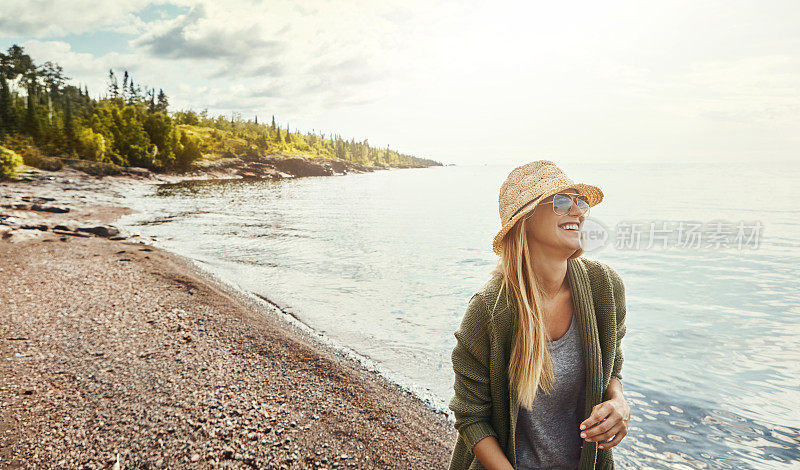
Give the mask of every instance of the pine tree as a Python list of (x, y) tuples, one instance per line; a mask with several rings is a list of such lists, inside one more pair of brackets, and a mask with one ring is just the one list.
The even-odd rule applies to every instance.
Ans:
[(118, 97), (119, 93), (119, 88), (117, 79), (113, 71), (113, 69), (109, 69), (109, 74), (108, 78), (109, 82), (108, 91), (112, 98)]
[(158, 98), (158, 103), (156, 107), (157, 110), (166, 112), (168, 107), (168, 100), (167, 96), (163, 91), (162, 89), (159, 89)]
[(127, 99), (128, 95), (128, 90), (129, 74), (127, 70), (125, 70), (124, 73), (122, 85), (122, 95), (124, 99)]
[(276, 124), (274, 114), (272, 117), (272, 121), (271, 126), (272, 130), (275, 130), (276, 128)]
[(255, 117), (255, 124), (258, 125), (258, 118), (256, 114)]
[(27, 98), (26, 118), (25, 125), (27, 133), (35, 139), (40, 138), (40, 127), (36, 111), (36, 82), (35, 79), (29, 81), (28, 87)]
[(73, 119), (72, 114), (72, 110), (71, 101), (68, 95), (65, 99), (64, 132), (64, 135), (69, 146), (71, 148), (75, 140), (75, 132)]
[(13, 113), (11, 106), (11, 97), (9, 88), (4, 73), (0, 73), (0, 137), (15, 130), (16, 126)]

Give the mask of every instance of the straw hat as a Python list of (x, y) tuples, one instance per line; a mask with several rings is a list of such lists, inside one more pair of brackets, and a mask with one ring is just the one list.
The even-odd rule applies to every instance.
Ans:
[(502, 227), (493, 239), (493, 249), (496, 254), (501, 254), (500, 243), (503, 238), (516, 222), (532, 211), (538, 203), (550, 196), (571, 187), (577, 189), (579, 193), (587, 197), (590, 207), (600, 203), (603, 198), (603, 193), (597, 186), (581, 183), (574, 183), (554, 162), (547, 160), (539, 160), (514, 168), (500, 188), (499, 201), (499, 212)]

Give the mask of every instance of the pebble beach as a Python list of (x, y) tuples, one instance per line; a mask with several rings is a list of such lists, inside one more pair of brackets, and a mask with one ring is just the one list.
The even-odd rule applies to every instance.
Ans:
[(296, 327), (263, 302), (256, 301), (197, 267), (191, 260), (148, 244), (114, 227), (114, 221), (132, 210), (120, 204), (119, 190), (122, 186), (225, 176), (207, 173), (172, 177), (141, 172), (98, 178), (67, 167), (53, 172), (29, 169), (23, 180), (0, 183), (0, 379), (0, 468), (446, 468), (457, 436), (451, 422), (416, 397)]

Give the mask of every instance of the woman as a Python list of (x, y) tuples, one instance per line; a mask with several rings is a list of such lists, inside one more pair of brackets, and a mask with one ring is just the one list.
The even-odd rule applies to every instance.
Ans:
[(590, 207), (602, 202), (603, 194), (598, 187), (573, 182), (552, 161), (540, 160), (513, 169), (499, 191), (501, 229), (494, 239), (493, 249), (501, 258), (491, 277), (470, 300), (459, 329), (454, 333), (458, 341), (451, 355), (455, 374), (454, 391), (449, 407), (454, 412), (458, 437), (449, 469), (520, 469), (547, 468), (614, 469), (612, 450), (627, 434), (630, 409), (622, 395), (621, 372), (623, 357), (620, 342), (625, 333), (625, 309), (624, 286), (616, 271), (602, 262), (582, 258), (582, 225)]

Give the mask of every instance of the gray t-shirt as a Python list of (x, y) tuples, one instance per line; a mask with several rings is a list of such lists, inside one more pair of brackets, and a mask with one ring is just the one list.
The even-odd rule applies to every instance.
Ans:
[(543, 469), (574, 469), (578, 468), (583, 440), (580, 436), (579, 426), (583, 419), (585, 392), (585, 366), (575, 316), (574, 314), (569, 328), (561, 338), (547, 343), (551, 356), (555, 381), (553, 392), (548, 395), (542, 389), (538, 391), (530, 411), (520, 405), (515, 438), (517, 468), (522, 470)]

